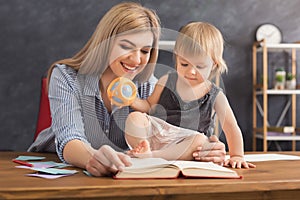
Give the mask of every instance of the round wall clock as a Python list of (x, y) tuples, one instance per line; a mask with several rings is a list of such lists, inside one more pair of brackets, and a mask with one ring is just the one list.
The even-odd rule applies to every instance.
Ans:
[(278, 27), (273, 24), (267, 23), (268, 24), (263, 24), (258, 27), (256, 31), (256, 40), (259, 41), (263, 39), (265, 39), (266, 43), (269, 44), (276, 44), (281, 43), (282, 39), (282, 35), (281, 31)]

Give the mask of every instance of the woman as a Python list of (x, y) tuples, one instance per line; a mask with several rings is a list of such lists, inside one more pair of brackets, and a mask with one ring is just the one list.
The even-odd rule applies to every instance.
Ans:
[[(52, 120), (51, 127), (43, 131), (29, 149), (29, 151), (56, 151), (60, 159), (73, 165), (85, 169), (95, 176), (109, 175), (131, 164), (130, 157), (122, 152), (128, 149), (124, 135), (125, 121), (130, 111), (128, 107), (124, 107), (112, 113), (112, 108), (106, 92), (109, 84), (117, 77), (126, 77), (134, 81), (139, 89), (139, 98), (147, 98), (154, 88), (155, 80), (152, 76), (158, 54), (158, 42), (160, 34), (160, 24), (159, 19), (154, 12), (136, 3), (120, 3), (109, 10), (100, 21), (93, 35), (84, 47), (73, 57), (55, 62), (49, 70), (48, 78), (49, 82), (49, 96)], [(207, 160), (224, 159), (224, 144), (218, 141), (210, 155), (206, 156)]]

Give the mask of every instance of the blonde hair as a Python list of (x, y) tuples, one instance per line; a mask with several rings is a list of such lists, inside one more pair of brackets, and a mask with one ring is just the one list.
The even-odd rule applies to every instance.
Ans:
[(78, 71), (80, 68), (80, 73), (86, 74), (91, 73), (96, 73), (100, 76), (108, 66), (108, 59), (111, 53), (111, 49), (115, 38), (117, 34), (128, 33), (133, 33), (141, 31), (152, 31), (154, 39), (148, 65), (141, 73), (136, 76), (135, 81), (143, 82), (149, 79), (154, 70), (158, 55), (158, 42), (160, 35), (160, 21), (155, 12), (136, 3), (132, 2), (124, 2), (112, 7), (102, 18), (96, 28), (96, 29), (91, 37), (84, 47), (75, 55), (73, 57), (57, 61), (52, 64), (48, 72), (48, 82), (49, 82), (52, 71), (56, 64), (64, 64)]
[(218, 74), (220, 74), (227, 71), (227, 66), (223, 58), (224, 41), (221, 32), (214, 26), (208, 23), (202, 22), (191, 22), (183, 26), (179, 31), (179, 35), (177, 38), (176, 43), (174, 49), (174, 53), (181, 56), (188, 55), (195, 57), (203, 54), (204, 53), (212, 58), (212, 59), (215, 64), (215, 66), (212, 71), (210, 75), (210, 79), (214, 77)]

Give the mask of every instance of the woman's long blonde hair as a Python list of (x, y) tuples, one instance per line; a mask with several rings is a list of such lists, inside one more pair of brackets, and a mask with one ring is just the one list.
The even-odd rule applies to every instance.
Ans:
[(108, 66), (108, 59), (110, 55), (114, 39), (118, 34), (142, 31), (152, 31), (154, 39), (153, 42), (153, 47), (150, 53), (150, 58), (147, 66), (141, 73), (136, 76), (135, 81), (143, 82), (149, 79), (154, 70), (158, 55), (158, 43), (160, 35), (160, 20), (154, 11), (144, 7), (137, 3), (131, 2), (124, 2), (112, 7), (102, 18), (97, 26), (95, 31), (89, 40), (81, 50), (76, 54), (73, 57), (57, 61), (51, 65), (48, 71), (48, 85), (52, 71), (56, 64), (64, 64), (84, 74), (92, 73), (102, 74)]
[(223, 58), (224, 41), (221, 33), (216, 27), (211, 24), (204, 22), (191, 22), (183, 26), (179, 31), (179, 35), (178, 35), (174, 49), (175, 54), (183, 56), (188, 55), (195, 57), (200, 55), (204, 53), (212, 58), (213, 62), (214, 62), (215, 66), (212, 71), (209, 78), (211, 79), (217, 75), (227, 71), (227, 66)]

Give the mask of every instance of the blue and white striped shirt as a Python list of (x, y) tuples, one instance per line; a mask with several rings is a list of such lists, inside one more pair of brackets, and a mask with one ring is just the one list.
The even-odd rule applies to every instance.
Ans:
[[(65, 146), (71, 140), (77, 139), (89, 144), (94, 148), (97, 149), (106, 144), (118, 151), (122, 151), (128, 149), (124, 135), (125, 121), (128, 115), (133, 110), (128, 107), (124, 107), (113, 112), (113, 114), (108, 113), (100, 94), (99, 87), (99, 77), (92, 75), (83, 75), (71, 68), (64, 65), (58, 65), (54, 69), (51, 76), (49, 88), (49, 96), (52, 121), (52, 126), (41, 132), (34, 143), (29, 147), (28, 151), (49, 152), (54, 152), (56, 151), (61, 160), (64, 160), (62, 153)], [(149, 82), (137, 85), (140, 98), (147, 98), (154, 88), (156, 82), (156, 78), (152, 77)]]

